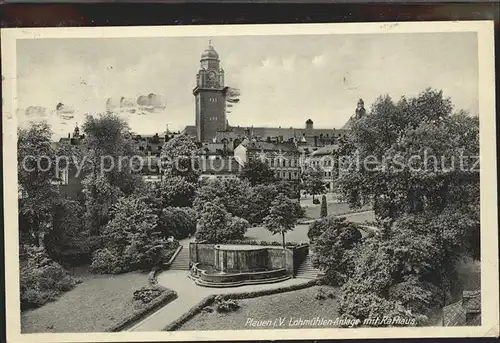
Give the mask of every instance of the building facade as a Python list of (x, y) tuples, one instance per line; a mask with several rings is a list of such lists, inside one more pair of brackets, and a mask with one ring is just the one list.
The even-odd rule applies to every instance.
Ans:
[[(199, 159), (205, 163), (214, 160), (218, 166), (209, 164), (207, 168), (201, 171), (201, 179), (237, 177), (245, 163), (253, 159), (261, 159), (265, 156), (264, 160), (279, 179), (286, 180), (298, 185), (303, 169), (309, 165), (321, 165), (324, 175), (324, 179), (329, 189), (333, 189), (336, 176), (331, 156), (341, 140), (350, 132), (353, 123), (365, 116), (364, 101), (360, 99), (354, 114), (342, 128), (315, 128), (313, 120), (309, 117), (302, 128), (253, 126), (249, 127), (230, 126), (226, 114), (227, 99), (230, 95), (229, 88), (225, 84), (225, 72), (221, 66), (219, 55), (210, 42), (208, 46), (203, 52), (200, 59), (200, 66), (196, 76), (196, 83), (192, 93), (195, 98), (195, 125), (188, 125), (182, 132), (172, 133), (167, 130), (163, 134), (147, 135), (132, 135), (139, 155), (143, 155), (146, 163), (142, 173), (146, 182), (160, 182), (162, 172), (158, 160), (165, 143), (179, 134), (185, 134), (195, 139), (199, 147)], [(81, 177), (75, 178), (74, 171), (70, 170), (57, 177), (63, 191), (74, 197), (76, 193), (81, 193)], [(72, 137), (60, 139), (59, 144), (78, 145), (84, 137), (76, 126)]]
[(320, 168), (322, 172), (323, 176), (323, 180), (326, 186), (327, 191), (335, 191), (335, 179), (337, 178), (338, 172), (337, 167), (335, 161), (336, 158), (335, 153), (338, 149), (339, 146), (335, 144), (319, 148), (318, 150), (313, 151), (308, 155), (304, 157), (303, 169), (310, 167)]
[(264, 162), (274, 173), (276, 178), (293, 183), (298, 183), (300, 176), (300, 152), (294, 142), (284, 142), (250, 141), (244, 140), (234, 151), (234, 156), (236, 161), (243, 165), (253, 160), (258, 160)]

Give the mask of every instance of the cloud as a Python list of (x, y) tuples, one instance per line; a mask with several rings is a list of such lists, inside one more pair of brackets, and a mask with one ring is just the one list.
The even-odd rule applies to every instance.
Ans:
[(137, 105), (144, 110), (153, 111), (157, 109), (165, 109), (166, 105), (165, 101), (162, 96), (154, 93), (150, 93), (149, 95), (142, 95), (137, 98)]
[(325, 55), (321, 54), (323, 55), (318, 55), (313, 57), (312, 62), (312, 64), (319, 67), (324, 65), (326, 63), (326, 59)]
[(46, 118), (50, 116), (50, 112), (45, 107), (39, 106), (30, 106), (25, 109), (24, 114), (26, 117), (31, 118)]

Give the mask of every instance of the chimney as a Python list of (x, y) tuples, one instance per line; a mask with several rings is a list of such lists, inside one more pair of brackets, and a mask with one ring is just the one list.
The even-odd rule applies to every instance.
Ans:
[(68, 138), (70, 138), (70, 133), (68, 133)]
[(318, 137), (316, 134), (314, 137), (314, 146), (317, 147), (318, 145)]

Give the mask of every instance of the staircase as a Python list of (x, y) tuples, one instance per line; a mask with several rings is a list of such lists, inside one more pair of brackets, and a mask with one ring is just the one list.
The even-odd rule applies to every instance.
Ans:
[(189, 248), (187, 247), (183, 247), (175, 258), (171, 265), (169, 269), (172, 270), (178, 270), (189, 271)]
[(320, 272), (320, 270), (313, 267), (312, 264), (311, 260), (311, 256), (312, 255), (308, 254), (300, 266), (295, 277), (297, 278), (310, 279), (316, 279)]

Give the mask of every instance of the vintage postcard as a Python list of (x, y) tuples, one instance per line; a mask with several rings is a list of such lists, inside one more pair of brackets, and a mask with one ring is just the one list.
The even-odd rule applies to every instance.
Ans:
[(7, 332), (8, 342), (100, 342), (281, 339), (498, 336), (498, 245), (493, 22), (448, 22), (144, 27), (32, 28), (2, 30), (3, 142)]

